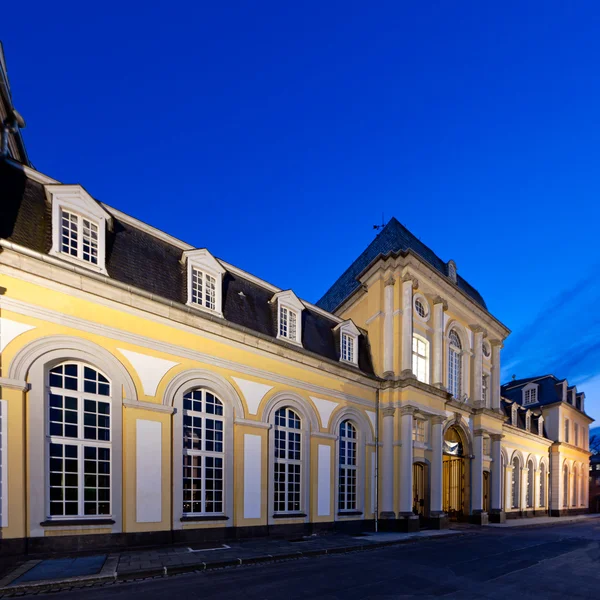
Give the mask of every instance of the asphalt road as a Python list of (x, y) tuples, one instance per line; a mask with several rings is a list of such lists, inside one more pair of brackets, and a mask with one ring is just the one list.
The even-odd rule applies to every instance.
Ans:
[(302, 559), (270, 564), (232, 568), (198, 574), (191, 574), (53, 594), (68, 600), (133, 599), (148, 600), (169, 598), (235, 600), (288, 600), (309, 598), (313, 600), (381, 600), (442, 597), (466, 600), (473, 598), (515, 599), (540, 598), (600, 598), (600, 519), (581, 523), (541, 528), (480, 530), (458, 538), (442, 538), (364, 552)]

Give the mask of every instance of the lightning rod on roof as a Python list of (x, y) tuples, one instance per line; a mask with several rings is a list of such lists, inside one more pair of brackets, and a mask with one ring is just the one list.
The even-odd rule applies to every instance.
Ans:
[(373, 225), (373, 229), (377, 230), (378, 231), (382, 230), (385, 226), (386, 225), (384, 217), (384, 213), (382, 213), (381, 225)]

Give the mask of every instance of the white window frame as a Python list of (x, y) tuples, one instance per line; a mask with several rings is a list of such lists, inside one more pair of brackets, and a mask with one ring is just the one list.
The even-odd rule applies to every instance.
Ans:
[[(277, 408), (273, 414), (273, 430), (274, 436), (273, 451), (273, 465), (272, 469), (273, 485), (273, 502), (272, 509), (274, 515), (295, 515), (303, 512), (304, 508), (304, 471), (306, 467), (303, 460), (304, 454), (304, 445), (307, 443), (304, 434), (303, 428), (302, 415), (294, 407), (285, 405)], [(289, 509), (290, 479), (289, 466), (296, 466), (299, 468), (298, 475), (299, 486), (298, 497), (298, 509)], [(275, 477), (277, 471), (278, 465), (284, 465), (285, 471), (285, 487), (284, 496), (285, 510), (277, 510), (276, 505), (277, 501), (276, 496), (277, 495)], [(276, 424), (280, 411), (285, 411), (285, 416), (286, 422), (289, 422), (289, 412), (293, 412), (299, 423), (299, 428)], [(289, 458), (289, 453), (290, 450), (289, 441), (290, 434), (294, 434), (299, 436), (299, 459)], [(285, 457), (279, 457), (275, 455), (277, 434), (278, 431), (285, 434)]]
[(539, 506), (545, 509), (546, 503), (546, 497), (547, 475), (547, 470), (545, 462), (541, 462), (539, 469), (540, 473), (539, 478)]
[[(339, 334), (339, 348), (340, 362), (356, 366), (358, 366), (359, 337), (360, 333), (359, 330), (352, 320), (347, 320), (340, 323), (334, 327), (333, 332)], [(344, 337), (352, 341), (354, 351), (350, 361), (344, 351)]]
[(570, 443), (570, 421), (567, 417), (566, 419), (565, 417), (563, 425), (563, 430), (564, 442), (566, 443)]
[[(76, 360), (66, 360), (53, 366), (48, 372), (45, 419), (45, 464), (44, 468), (46, 476), (45, 497), (45, 516), (48, 521), (68, 521), (77, 520), (83, 523), (87, 520), (112, 519), (114, 512), (114, 471), (115, 459), (113, 451), (114, 439), (114, 407), (113, 403), (114, 385), (108, 376), (91, 364)], [(78, 477), (78, 515), (51, 515), (51, 463), (50, 448), (52, 444), (77, 447)], [(87, 460), (84, 455), (86, 447), (109, 450), (109, 505), (111, 510), (107, 513), (85, 514), (85, 478), (84, 467)], [(78, 437), (69, 437), (52, 434), (50, 430), (51, 418), (51, 394), (66, 397), (74, 397), (77, 401), (77, 419)], [(109, 440), (86, 439), (84, 433), (85, 424), (84, 415), (84, 406), (85, 400), (91, 400), (95, 402), (102, 402), (109, 405)], [(51, 386), (50, 378), (52, 369), (65, 365), (73, 364), (78, 366), (77, 390)], [(109, 395), (103, 395), (85, 392), (84, 368), (88, 367), (106, 378), (109, 382)], [(99, 470), (96, 476), (101, 476)], [(63, 402), (63, 415), (65, 411)]]
[[(187, 305), (194, 308), (216, 316), (223, 317), (222, 302), (222, 279), (226, 271), (218, 261), (205, 249), (195, 249), (197, 250), (185, 251), (182, 256), (182, 262), (186, 265), (187, 275)], [(202, 302), (198, 302), (194, 295), (194, 272), (201, 274), (203, 282), (203, 290), (205, 290), (206, 282), (206, 276), (212, 277), (215, 281), (215, 287), (214, 308), (206, 307), (205, 296), (205, 291), (203, 294)]]
[(8, 404), (6, 400), (0, 400), (0, 527), (8, 527), (8, 497), (9, 493), (8, 486), (8, 456), (7, 452), (8, 440)]
[[(291, 343), (302, 346), (302, 313), (304, 305), (291, 289), (286, 291), (278, 292), (273, 296), (270, 302), (276, 304), (277, 314), (277, 328), (276, 337)], [(296, 327), (295, 336), (289, 336), (289, 326), (287, 335), (281, 335), (282, 325), (281, 319), (283, 310), (282, 309), (295, 314), (296, 320)]]
[[(430, 306), (424, 295), (420, 293), (415, 293), (413, 299), (413, 312), (416, 318), (424, 322), (429, 321), (431, 316), (431, 311)], [(425, 311), (425, 316), (420, 315), (417, 309), (417, 301), (421, 303)]]
[[(430, 384), (430, 342), (424, 337), (418, 334), (414, 333), (412, 343), (412, 371), (416, 378), (423, 383)], [(420, 353), (419, 348), (419, 344), (424, 345), (424, 354)]]
[[(358, 466), (359, 440), (359, 429), (350, 419), (346, 419), (340, 423), (338, 430), (339, 435), (338, 444), (338, 461), (337, 494), (337, 507), (338, 513), (342, 514), (350, 512), (355, 512), (359, 511)], [(342, 435), (342, 424), (352, 428), (355, 436)], [(342, 494), (341, 485), (341, 475), (343, 471), (346, 483), (345, 492)], [(348, 483), (349, 477), (353, 477), (354, 482), (349, 487)], [(352, 491), (353, 489), (354, 505), (348, 506), (351, 502)], [(343, 454), (346, 460), (342, 463), (341, 459)], [(354, 452), (349, 452), (352, 445)], [(342, 449), (342, 442), (344, 445), (345, 453)]]
[(575, 446), (579, 446), (579, 424), (576, 422), (575, 421), (573, 426), (574, 438), (574, 444)]
[(538, 403), (538, 384), (531, 383), (522, 388), (522, 402), (523, 406), (532, 405)]
[[(447, 365), (448, 373), (447, 377), (448, 381), (448, 390), (455, 399), (460, 401), (463, 391), (463, 357), (465, 350), (463, 347), (464, 343), (455, 327), (449, 327), (447, 338), (448, 350), (448, 358)], [(460, 348), (453, 344), (450, 339), (450, 335), (454, 331), (461, 344)]]
[(521, 493), (521, 461), (516, 455), (511, 462), (512, 471), (511, 490), (511, 509), (516, 510), (520, 509)]
[[(201, 477), (193, 479), (201, 479), (201, 511), (195, 511), (191, 510), (186, 512), (184, 508), (185, 501), (185, 491), (183, 485), (185, 477), (185, 466), (183, 466), (183, 474), (180, 484), (182, 488), (182, 504), (181, 509), (183, 518), (206, 516), (217, 517), (225, 515), (226, 507), (226, 495), (227, 469), (226, 452), (227, 454), (225, 404), (218, 395), (206, 388), (196, 388), (188, 390), (184, 395), (182, 407), (183, 417), (183, 435), (180, 441), (182, 448), (183, 460), (188, 456), (201, 458)], [(206, 511), (206, 480), (206, 458), (220, 459), (222, 472), (221, 481), (221, 501), (222, 511)], [(188, 448), (184, 447), (186, 425), (185, 416), (201, 419), (201, 449)], [(221, 443), (222, 451), (206, 450), (207, 434), (207, 418), (221, 423), (221, 440), (214, 440)], [(195, 393), (201, 395), (202, 410), (198, 411), (185, 408), (187, 396)], [(212, 395), (221, 407), (221, 415), (207, 412), (206, 393)], [(214, 433), (218, 433), (218, 429), (213, 429)]]
[(526, 508), (534, 508), (535, 498), (535, 479), (534, 475), (535, 471), (533, 460), (530, 459), (527, 463), (527, 467), (528, 471), (527, 473), (526, 488), (526, 501), (525, 499)]
[[(106, 268), (106, 229), (112, 227), (112, 216), (79, 185), (69, 185), (54, 184), (45, 186), (46, 196), (52, 208), (52, 243), (50, 254), (60, 259), (96, 272), (108, 275)], [(62, 216), (63, 210), (75, 216), (78, 224), (78, 234), (77, 257), (62, 251)], [(97, 227), (97, 264), (83, 259), (83, 219)]]
[(422, 418), (414, 417), (413, 422), (412, 441), (414, 447), (422, 448), (426, 448), (428, 444), (428, 421)]

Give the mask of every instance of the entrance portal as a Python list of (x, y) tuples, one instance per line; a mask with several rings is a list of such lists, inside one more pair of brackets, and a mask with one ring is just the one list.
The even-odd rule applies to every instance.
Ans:
[(464, 507), (465, 485), (465, 471), (464, 446), (461, 434), (456, 427), (451, 427), (446, 433), (444, 439), (443, 472), (443, 509), (448, 515), (451, 520), (457, 520), (463, 517), (465, 513)]
[(419, 463), (413, 463), (413, 512), (419, 515), (421, 522), (426, 515), (427, 517), (426, 484), (426, 465)]

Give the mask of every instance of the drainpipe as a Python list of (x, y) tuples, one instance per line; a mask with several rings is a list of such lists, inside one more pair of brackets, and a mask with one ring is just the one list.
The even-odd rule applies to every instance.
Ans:
[(374, 475), (375, 495), (374, 517), (375, 525), (375, 532), (378, 532), (379, 497), (379, 420), (380, 404), (379, 399), (380, 391), (379, 388), (375, 390), (376, 396), (376, 400), (375, 439), (375, 471)]

